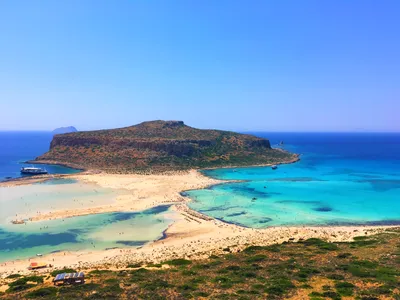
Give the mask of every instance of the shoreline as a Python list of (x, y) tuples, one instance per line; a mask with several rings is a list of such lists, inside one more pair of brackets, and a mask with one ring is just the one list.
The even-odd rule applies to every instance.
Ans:
[[(301, 160), (300, 158), (300, 154), (296, 153), (291, 153), (286, 150), (279, 148), (270, 148), (276, 150), (283, 152), (292, 154), (293, 158), (279, 162), (273, 163), (266, 163), (251, 165), (228, 165), (203, 168), (179, 169), (167, 171), (162, 171), (158, 172), (149, 170), (149, 172), (145, 171), (146, 175), (156, 175), (172, 173), (179, 172), (189, 172), (193, 170), (201, 171), (204, 170), (225, 169), (228, 168), (243, 168), (262, 167), (266, 167), (274, 165), (278, 165), (289, 164), (295, 163)], [(100, 170), (93, 169), (76, 164), (72, 163), (50, 160), (29, 160), (24, 163), (36, 164), (40, 164), (57, 165), (74, 169), (79, 170), (83, 172), (113, 174), (118, 174), (120, 173), (109, 173), (105, 170)], [(142, 175), (142, 172), (122, 173), (121, 174), (138, 174)]]
[(0, 279), (15, 273), (24, 274), (33, 273), (26, 268), (31, 261), (42, 261), (53, 264), (53, 268), (48, 268), (35, 271), (36, 274), (46, 274), (51, 271), (68, 267), (80, 270), (90, 270), (98, 268), (125, 269), (128, 264), (141, 263), (161, 263), (167, 260), (179, 258), (194, 259), (205, 259), (212, 255), (218, 255), (238, 252), (252, 245), (266, 246), (286, 242), (295, 242), (305, 240), (309, 238), (320, 238), (332, 242), (351, 242), (354, 237), (370, 235), (383, 232), (400, 226), (297, 226), (283, 227), (279, 226), (260, 229), (242, 227), (207, 217), (202, 219), (201, 214), (188, 208), (186, 204), (176, 204), (171, 207), (176, 212), (173, 222), (160, 234), (160, 238), (138, 247), (123, 247), (101, 250), (59, 251), (47, 254), (41, 257), (34, 257), (4, 262), (0, 263)]
[[(127, 175), (83, 172), (78, 174), (63, 175), (59, 177), (73, 178), (83, 182), (95, 183), (100, 186), (129, 192), (136, 191), (130, 195), (122, 196), (119, 205), (112, 208), (116, 211), (127, 211), (122, 208), (141, 210), (162, 205), (171, 205), (173, 222), (161, 233), (161, 237), (136, 248), (132, 247), (123, 247), (101, 250), (60, 251), (47, 254), (43, 256), (9, 261), (0, 263), (0, 279), (14, 273), (26, 274), (32, 272), (26, 269), (32, 259), (52, 263), (54, 267), (38, 271), (39, 274), (45, 274), (52, 270), (67, 267), (83, 270), (88, 270), (96, 268), (125, 268), (129, 263), (148, 262), (158, 263), (175, 258), (203, 259), (215, 254), (227, 253), (224, 249), (234, 252), (240, 251), (251, 245), (257, 245), (264, 246), (278, 243), (298, 241), (310, 238), (321, 238), (329, 241), (343, 242), (350, 241), (356, 236), (363, 236), (381, 232), (391, 228), (396, 228), (400, 226), (383, 224), (373, 225), (358, 224), (336, 225), (316, 225), (276, 226), (260, 229), (245, 227), (229, 223), (208, 216), (189, 208), (187, 202), (192, 200), (183, 194), (192, 189), (198, 189), (231, 182), (215, 179), (202, 174), (199, 170), (193, 170), (186, 172), (177, 172), (167, 175), (150, 175), (128, 174)], [(93, 209), (86, 208), (88, 214), (94, 214)], [(68, 217), (64, 210), (58, 217)], [(54, 218), (54, 213), (50, 213), (48, 217)], [(52, 178), (41, 178), (38, 180), (48, 180)]]
[[(50, 161), (42, 160), (29, 160), (24, 163), (29, 164), (39, 164), (56, 165), (65, 167), (77, 170), (84, 171), (89, 171), (89, 169), (73, 163), (70, 163), (57, 161), (48, 160)], [(90, 171), (92, 172), (96, 172), (98, 171), (92, 170)]]

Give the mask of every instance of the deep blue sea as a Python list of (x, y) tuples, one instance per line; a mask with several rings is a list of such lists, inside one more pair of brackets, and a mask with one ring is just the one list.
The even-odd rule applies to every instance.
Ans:
[[(16, 178), (21, 176), (20, 171), (21, 167), (31, 166), (31, 164), (24, 164), (25, 161), (31, 160), (48, 151), (53, 136), (51, 132), (0, 132), (0, 181), (5, 179), (8, 177)], [(73, 173), (78, 171), (76, 170), (60, 166), (48, 165), (40, 165), (40, 167), (44, 167), (50, 174), (67, 173)]]
[(400, 134), (396, 133), (255, 133), (256, 135), (269, 138), (273, 146), (277, 146), (280, 141), (284, 142), (284, 149), (301, 154), (301, 161), (293, 164), (278, 166), (278, 170), (273, 170), (269, 167), (261, 167), (207, 170), (203, 174), (219, 179), (243, 180), (243, 182), (218, 185), (207, 189), (187, 192), (194, 201), (189, 204), (191, 208), (225, 221), (248, 227), (261, 228), (271, 226), (290, 225), (375, 224), (400, 224)]

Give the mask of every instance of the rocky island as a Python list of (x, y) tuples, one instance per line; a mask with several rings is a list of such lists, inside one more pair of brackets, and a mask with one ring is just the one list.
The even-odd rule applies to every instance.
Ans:
[(272, 149), (269, 140), (250, 135), (226, 131), (197, 129), (186, 125), (181, 121), (148, 121), (129, 127), (106, 130), (74, 132), (54, 136), (48, 152), (35, 159), (35, 163), (58, 163), (88, 169), (95, 169), (115, 173), (129, 173), (139, 171), (151, 171), (160, 172), (172, 170), (181, 170), (233, 166), (242, 166), (276, 164), (293, 162), (298, 160), (298, 156), (279, 149)]
[(68, 133), (75, 132), (79, 131), (73, 126), (69, 126), (67, 127), (63, 127), (57, 128), (52, 131), (53, 135), (58, 134), (63, 134)]

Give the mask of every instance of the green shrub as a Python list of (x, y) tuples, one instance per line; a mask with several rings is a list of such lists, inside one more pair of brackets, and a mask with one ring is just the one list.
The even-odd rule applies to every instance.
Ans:
[(328, 279), (337, 280), (344, 280), (344, 276), (339, 274), (331, 274), (327, 276)]
[(184, 259), (173, 259), (175, 260), (170, 260), (163, 263), (166, 264), (176, 266), (183, 266), (188, 265), (192, 263), (192, 261)]
[(327, 242), (317, 238), (312, 238), (305, 240), (303, 243), (307, 246), (315, 246), (320, 249), (323, 250), (333, 251), (334, 250), (338, 250), (338, 246), (336, 244), (330, 243)]
[(262, 250), (263, 249), (265, 248), (261, 246), (250, 246), (246, 248), (242, 251), (246, 253), (251, 253)]
[(12, 274), (8, 276), (7, 275), (6, 279), (13, 279), (21, 277), (23, 275), (17, 274)]
[(109, 270), (101, 270), (95, 269), (97, 270), (90, 271), (89, 274), (92, 275), (100, 275), (110, 273), (113, 271)]
[(9, 286), (9, 288), (5, 291), (8, 293), (18, 292), (26, 290), (32, 288), (36, 286), (35, 284), (20, 284), (22, 285)]
[(43, 277), (39, 276), (29, 276), (25, 277), (21, 277), (9, 284), (9, 288), (7, 290), (8, 293), (15, 292), (17, 292), (29, 289), (36, 286), (35, 284), (27, 283), (30, 282), (43, 283)]
[(39, 298), (50, 297), (52, 298), (56, 296), (57, 292), (57, 288), (53, 287), (44, 287), (46, 288), (41, 288), (30, 292), (25, 295), (26, 298)]
[(108, 278), (110, 279), (106, 279), (104, 282), (104, 283), (109, 284), (118, 284), (119, 282), (119, 280), (115, 278)]
[(351, 296), (353, 295), (353, 291), (355, 287), (352, 283), (346, 282), (339, 282), (335, 284), (335, 288), (336, 288), (338, 293), (343, 296)]
[(141, 284), (141, 287), (145, 289), (153, 291), (159, 289), (164, 289), (169, 287), (173, 287), (167, 281), (160, 279), (155, 279), (155, 280)]
[(136, 263), (134, 264), (129, 264), (128, 263), (127, 268), (139, 268), (144, 264), (142, 263)]
[(246, 262), (250, 263), (263, 261), (264, 260), (268, 257), (267, 256), (263, 254), (259, 254), (252, 256), (246, 259)]

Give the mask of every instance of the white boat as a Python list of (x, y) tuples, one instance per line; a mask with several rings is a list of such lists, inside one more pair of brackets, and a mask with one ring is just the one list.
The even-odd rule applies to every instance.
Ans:
[(274, 170), (277, 169), (277, 165), (273, 165), (270, 167)]
[(48, 174), (48, 171), (45, 169), (33, 167), (22, 167), (20, 173), (21, 171), (21, 174), (29, 175), (33, 175)]

